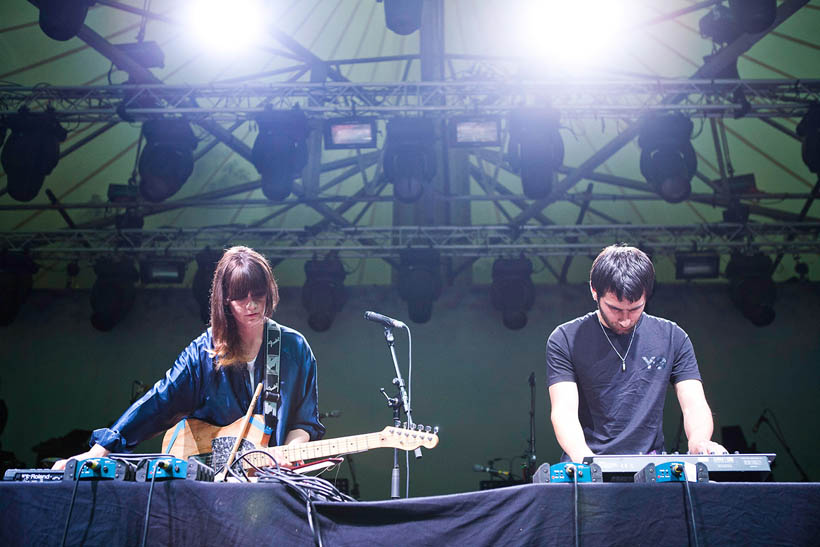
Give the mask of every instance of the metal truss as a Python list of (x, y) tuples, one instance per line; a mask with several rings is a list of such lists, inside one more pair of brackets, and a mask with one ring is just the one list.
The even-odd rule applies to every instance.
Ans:
[(444, 256), (474, 258), (524, 255), (543, 256), (584, 256), (597, 254), (601, 248), (616, 242), (633, 243), (656, 255), (669, 255), (677, 252), (708, 251), (727, 254), (735, 252), (777, 254), (820, 254), (820, 223), (763, 223), (733, 224), (722, 223), (695, 225), (604, 225), (546, 226), (526, 225), (515, 228), (507, 226), (410, 226), (343, 228), (326, 230), (319, 232), (301, 229), (260, 229), (240, 227), (220, 227), (193, 229), (121, 230), (68, 230), (48, 232), (0, 232), (0, 246), (8, 251), (26, 251), (36, 258), (51, 260), (89, 260), (115, 252), (136, 257), (169, 257), (190, 259), (204, 248), (219, 249), (229, 245), (247, 244), (275, 259), (309, 259), (333, 252), (344, 258), (397, 258), (402, 250), (435, 248)]
[[(542, 82), (482, 81), (362, 83), (343, 82), (173, 86), (160, 84), (62, 87), (45, 85), (36, 87), (0, 86), (0, 115), (12, 115), (24, 106), (33, 112), (52, 109), (62, 121), (89, 122), (139, 121), (162, 115), (184, 116), (194, 120), (232, 121), (250, 119), (268, 106), (278, 109), (299, 108), (317, 117), (358, 114), (391, 115), (437, 112), (443, 115), (471, 115), (502, 114), (521, 107), (554, 108), (566, 118), (632, 118), (651, 111), (679, 111), (695, 117), (745, 116), (762, 118), (799, 117), (805, 113), (810, 102), (820, 101), (820, 80), (660, 80), (546, 81)], [(671, 96), (681, 97), (674, 105), (666, 100)]]

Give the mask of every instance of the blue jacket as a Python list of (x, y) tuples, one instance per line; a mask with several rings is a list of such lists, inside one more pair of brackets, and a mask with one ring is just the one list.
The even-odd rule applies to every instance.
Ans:
[[(223, 367), (217, 370), (207, 350), (213, 347), (211, 328), (196, 338), (179, 356), (171, 369), (142, 397), (131, 405), (111, 427), (95, 430), (90, 439), (91, 446), (97, 443), (113, 452), (131, 451), (139, 443), (169, 429), (180, 420), (187, 417), (194, 418), (219, 426), (229, 425), (245, 415), (257, 384), (263, 382), (264, 365), (255, 367), (255, 381), (252, 387), (247, 369), (244, 365)], [(304, 429), (313, 441), (322, 438), (326, 428), (319, 422), (316, 360), (308, 343), (299, 332), (281, 325), (282, 342), (280, 357), (280, 389), (281, 399), (278, 412), (278, 424), (275, 435), (271, 435), (271, 444), (282, 445), (289, 430)], [(262, 414), (262, 396), (257, 403), (255, 413)]]

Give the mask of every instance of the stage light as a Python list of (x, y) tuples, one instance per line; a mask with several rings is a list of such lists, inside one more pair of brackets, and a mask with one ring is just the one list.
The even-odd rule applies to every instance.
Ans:
[(305, 263), (306, 280), (302, 290), (302, 303), (308, 314), (308, 324), (313, 331), (320, 332), (328, 331), (336, 315), (341, 310), (347, 298), (347, 293), (343, 283), (346, 275), (342, 262), (337, 257), (328, 257), (323, 260), (310, 260)]
[(691, 180), (697, 170), (697, 158), (690, 140), (693, 127), (691, 120), (680, 114), (674, 113), (644, 118), (638, 142), (642, 150), (640, 160), (640, 171), (655, 192), (668, 202), (678, 203), (688, 198), (691, 193)]
[(562, 165), (564, 157), (564, 146), (559, 131), (559, 113), (552, 110), (527, 110), (513, 111), (509, 121), (510, 137), (507, 158), (513, 170), (521, 176), (523, 192), (528, 199), (544, 199), (551, 193), (557, 169)]
[(411, 34), (420, 28), (421, 24), (423, 4), (423, 0), (384, 0), (385, 21), (387, 28), (399, 35), (407, 35)]
[(355, 118), (342, 118), (328, 119), (324, 121), (324, 149), (346, 149), (377, 148), (377, 119), (370, 117), (359, 117)]
[(140, 279), (143, 284), (179, 284), (184, 281), (187, 262), (182, 260), (164, 259), (148, 259), (140, 262)]
[(720, 258), (717, 253), (705, 252), (693, 252), (691, 253), (678, 253), (675, 255), (676, 279), (686, 280), (695, 279), (717, 278), (720, 274)]
[(28, 202), (35, 198), (42, 187), (45, 177), (52, 172), (58, 163), (60, 150), (59, 143), (66, 139), (68, 133), (58, 122), (53, 113), (32, 113), (22, 109), (20, 113), (7, 117), (5, 121), (11, 131), (3, 147), (0, 160), (8, 178), (8, 193), (14, 200)]
[[(113, 44), (114, 48), (125, 54), (132, 60), (147, 69), (154, 68), (164, 68), (164, 53), (155, 41), (143, 41), (131, 43)], [(115, 63), (116, 67), (123, 70), (124, 68)]]
[(717, 4), (699, 20), (699, 30), (702, 37), (711, 39), (718, 44), (727, 44), (732, 42), (740, 36), (743, 32), (732, 10), (724, 5)]
[(515, 259), (498, 259), (493, 263), (492, 274), (492, 284), (490, 288), (491, 302), (495, 309), (502, 311), (503, 324), (510, 330), (521, 330), (527, 323), (527, 312), (532, 308), (535, 298), (535, 288), (531, 279), (532, 269), (532, 262), (528, 259), (523, 257)]
[(432, 119), (427, 118), (394, 118), (387, 123), (387, 141), (383, 156), (383, 168), (386, 179), (394, 184), (394, 196), (401, 202), (410, 203), (417, 201), (423, 195), (426, 186), (436, 174), (435, 132)]
[(400, 266), (398, 276), (399, 291), (400, 297), (406, 301), (408, 306), (408, 314), (411, 320), (417, 323), (426, 323), (431, 319), (433, 303), (441, 295), (442, 285), (440, 267), (440, 253), (433, 249), (405, 249), (400, 252)]
[(138, 168), (140, 176), (139, 189), (145, 199), (152, 202), (161, 202), (178, 192), (193, 172), (194, 165), (193, 152), (197, 145), (197, 141), (188, 123), (180, 119), (159, 119), (143, 122), (142, 130), (146, 143), (139, 160)]
[(756, 326), (765, 326), (771, 324), (775, 318), (775, 313), (773, 306), (776, 299), (776, 286), (771, 277), (773, 270), (773, 262), (769, 257), (761, 254), (748, 255), (734, 254), (727, 266), (725, 274), (730, 284), (730, 296), (732, 301), (745, 317)]
[(496, 116), (489, 116), (487, 117), (455, 117), (450, 119), (448, 123), (448, 129), (449, 143), (451, 147), (476, 147), (501, 146), (501, 119)]
[(39, 24), (42, 31), (53, 40), (66, 41), (76, 36), (84, 23), (89, 7), (94, 4), (96, 0), (39, 0)]
[(213, 56), (232, 57), (248, 49), (255, 44), (265, 42), (268, 27), (274, 19), (273, 12), (276, 3), (259, 0), (234, 0), (228, 4), (220, 0), (191, 0), (184, 7), (183, 17), (188, 37), (194, 40), (197, 45), (208, 50)]
[(0, 326), (7, 326), (12, 323), (32, 289), (33, 274), (37, 272), (39, 268), (28, 255), (17, 252), (3, 252), (0, 256)]
[(796, 129), (797, 134), (802, 142), (801, 153), (804, 162), (811, 172), (820, 174), (820, 103), (812, 103), (809, 107), (807, 114), (801, 120)]
[(259, 133), (252, 148), (252, 162), (261, 176), (262, 191), (269, 200), (277, 201), (285, 199), (292, 191), (294, 177), (299, 176), (308, 161), (307, 142), (309, 131), (306, 115), (300, 110), (287, 110), (277, 111), (268, 109), (257, 118)]
[(134, 203), (138, 198), (139, 190), (136, 185), (128, 184), (109, 184), (107, 191), (107, 198), (110, 203)]
[(623, 48), (630, 35), (624, 29), (628, 21), (626, 15), (629, 9), (625, 2), (613, 2), (609, 0), (588, 0), (584, 2), (524, 2), (525, 9), (510, 10), (514, 17), (510, 24), (514, 30), (508, 30), (513, 41), (512, 47), (526, 55), (538, 58), (534, 68), (544, 64), (559, 65), (561, 69), (571, 71), (594, 64), (605, 65), (608, 52), (613, 47)]
[(90, 301), (93, 312), (91, 322), (94, 328), (105, 332), (109, 331), (125, 317), (132, 307), (135, 300), (136, 292), (133, 284), (139, 279), (139, 274), (130, 259), (101, 259), (93, 266), (97, 277), (91, 289)]
[(201, 320), (207, 325), (210, 321), (210, 295), (212, 288), (213, 279), (217, 264), (223, 254), (222, 252), (205, 248), (196, 255), (197, 268), (192, 283), (192, 292), (195, 300), (199, 307)]

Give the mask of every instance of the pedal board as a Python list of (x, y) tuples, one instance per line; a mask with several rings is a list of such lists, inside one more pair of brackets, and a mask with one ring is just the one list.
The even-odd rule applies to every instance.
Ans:
[(83, 460), (69, 459), (63, 473), (63, 480), (110, 480), (133, 481), (135, 476), (135, 469), (133, 464), (120, 460), (115, 460), (104, 456), (99, 458), (91, 458)]
[(681, 482), (689, 481), (690, 482), (709, 482), (709, 472), (706, 464), (699, 462), (694, 463), (674, 462), (665, 462), (657, 464), (650, 463), (634, 475), (634, 482), (639, 483), (658, 483)]
[(588, 465), (570, 462), (551, 464), (546, 463), (542, 464), (536, 471), (533, 476), (532, 482), (536, 484), (547, 483), (572, 483), (603, 482), (601, 467), (594, 463)]

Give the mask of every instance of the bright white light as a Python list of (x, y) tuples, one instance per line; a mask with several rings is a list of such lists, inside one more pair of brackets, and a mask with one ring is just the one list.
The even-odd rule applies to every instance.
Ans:
[(262, 0), (232, 0), (228, 2), (221, 0), (191, 0), (187, 5), (185, 12), (185, 22), (190, 35), (203, 47), (217, 53), (233, 55), (249, 49), (255, 44), (264, 43), (267, 27), (271, 24), (269, 11)]
[(516, 36), (516, 49), (523, 49), (524, 55), (531, 55), (568, 68), (607, 64), (607, 58), (617, 50), (625, 48), (625, 26), (629, 2), (614, 0), (544, 0), (519, 4), (522, 8), (517, 14), (517, 29), (512, 31)]

